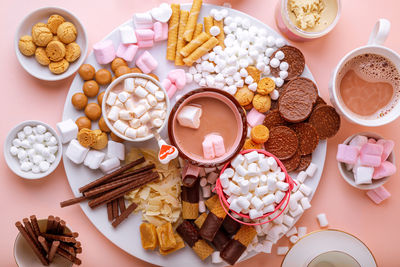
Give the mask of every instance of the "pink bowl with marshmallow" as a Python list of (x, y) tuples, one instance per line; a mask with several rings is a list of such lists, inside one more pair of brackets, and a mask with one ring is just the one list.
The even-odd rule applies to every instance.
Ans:
[[(356, 178), (351, 168), (351, 164), (346, 163), (338, 161), (338, 167), (342, 177), (348, 183), (354, 187), (363, 190), (370, 190), (375, 189), (385, 184), (391, 175), (380, 178), (372, 178), (371, 183), (359, 184), (356, 183)], [(339, 155), (340, 153), (337, 154), (337, 159), (342, 161), (347, 160), (351, 160), (350, 157), (352, 157), (352, 151), (347, 151), (343, 145), (349, 146), (351, 141), (356, 142), (355, 138), (358, 136), (364, 136), (368, 138), (368, 143), (372, 144), (368, 147), (365, 147), (359, 150), (373, 150), (376, 141), (385, 139), (381, 136), (372, 132), (362, 132), (353, 135), (349, 137), (339, 146), (343, 146), (341, 150), (347, 154), (346, 156)], [(394, 152), (392, 151), (388, 153), (387, 159), (381, 162), (380, 166), (374, 168), (374, 175), (377, 174), (378, 167), (383, 173), (387, 170), (382, 170), (384, 169), (393, 167), (395, 164), (395, 159)], [(362, 159), (358, 154), (359, 161), (360, 160), (374, 164), (373, 157), (364, 156)], [(373, 151), (365, 151), (368, 153), (373, 153)], [(385, 162), (389, 162), (386, 164), (392, 166), (385, 166)], [(342, 159), (342, 157), (348, 157), (348, 159)], [(347, 149), (351, 149), (348, 146)]]

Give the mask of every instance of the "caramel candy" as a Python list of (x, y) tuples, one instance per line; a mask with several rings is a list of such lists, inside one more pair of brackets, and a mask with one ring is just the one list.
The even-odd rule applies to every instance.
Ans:
[(104, 118), (102, 117), (101, 117), (98, 122), (98, 125), (100, 129), (101, 130), (106, 133), (109, 133), (110, 131), (110, 130), (106, 123), (105, 122)]
[(115, 73), (116, 77), (119, 77), (125, 74), (131, 73), (131, 69), (127, 66), (122, 66), (124, 65), (120, 66), (116, 69)]
[(171, 223), (166, 223), (162, 225), (157, 227), (156, 230), (160, 247), (161, 250), (168, 250), (173, 248), (177, 245), (175, 237), (173, 232)]
[(85, 111), (85, 114), (90, 120), (95, 121), (99, 119), (101, 115), (101, 107), (96, 103), (89, 103), (85, 108), (84, 113)]
[(79, 131), (84, 128), (91, 129), (91, 122), (87, 117), (83, 116), (81, 117), (80, 117), (74, 122), (77, 124), (78, 128)]
[(105, 85), (110, 83), (112, 78), (111, 72), (105, 69), (99, 69), (95, 74), (95, 79), (99, 85)]
[(98, 94), (99, 90), (99, 86), (97, 82), (93, 80), (91, 80), (84, 82), (83, 87), (83, 89), (82, 87), (84, 94), (88, 97), (94, 97)]
[(34, 42), (33, 41), (31, 36), (26, 35), (21, 37), (18, 43), (18, 46), (21, 53), (26, 56), (31, 56), (35, 54), (36, 46)]
[(95, 69), (92, 65), (88, 64), (82, 64), (79, 69), (78, 72), (80, 76), (83, 80), (90, 80), (94, 79), (95, 75)]
[(127, 62), (123, 59), (118, 57), (114, 59), (111, 63), (111, 70), (115, 73), (118, 67), (123, 66), (128, 66)]
[(99, 105), (102, 106), (102, 103), (105, 91), (101, 92), (97, 97), (97, 100)]
[(71, 101), (73, 106), (78, 110), (82, 110), (87, 106), (88, 100), (87, 96), (85, 94), (81, 93), (76, 93), (72, 96)]
[(157, 237), (156, 228), (153, 224), (149, 223), (142, 223), (140, 226), (140, 231), (142, 246), (144, 249), (148, 249), (153, 250), (157, 247), (158, 243)]

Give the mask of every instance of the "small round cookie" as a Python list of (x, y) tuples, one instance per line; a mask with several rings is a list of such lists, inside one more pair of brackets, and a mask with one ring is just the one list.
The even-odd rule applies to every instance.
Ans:
[(276, 87), (275, 83), (271, 78), (265, 77), (258, 82), (257, 87), (257, 93), (261, 94), (262, 95), (267, 95), (271, 93), (275, 88)]
[(301, 160), (301, 156), (298, 150), (291, 158), (285, 160), (281, 160), (281, 161), (285, 168), (287, 172), (291, 172), (297, 169), (300, 164)]
[(32, 38), (34, 43), (38, 46), (45, 46), (52, 40), (53, 36), (51, 32), (47, 27), (42, 26), (40, 27), (34, 27), (32, 30)]
[(84, 109), (85, 114), (90, 120), (94, 121), (98, 120), (101, 116), (101, 107), (96, 103), (90, 103), (85, 107), (85, 111)]
[(48, 19), (48, 21), (47, 23), (48, 27), (52, 33), (52, 34), (56, 34), (57, 32), (58, 27), (63, 23), (65, 22), (65, 19), (61, 16), (57, 14), (53, 14), (55, 15), (51, 15)]
[(128, 66), (127, 62), (123, 59), (118, 57), (114, 59), (111, 63), (111, 69), (115, 74), (116, 69), (121, 66)]
[(105, 85), (110, 83), (112, 78), (111, 72), (106, 69), (99, 69), (95, 74), (95, 79), (99, 85)]
[(34, 42), (32, 37), (28, 35), (27, 35), (20, 37), (18, 44), (19, 49), (22, 54), (26, 56), (31, 56), (35, 54), (36, 46)]
[(147, 74), (155, 79), (155, 80), (160, 81), (158, 76), (153, 73), (151, 73)]
[(57, 30), (57, 35), (64, 44), (68, 44), (75, 41), (77, 36), (77, 31), (75, 27), (72, 23), (68, 22), (63, 22), (65, 23), (60, 24)]
[(110, 134), (111, 140), (116, 142), (123, 143), (124, 141), (124, 140), (116, 135), (112, 132)]
[(80, 76), (83, 80), (90, 80), (94, 79), (95, 75), (96, 72), (94, 67), (92, 65), (88, 64), (82, 64), (79, 69), (78, 72)]
[(33, 35), (34, 30), (39, 27), (47, 27), (48, 29), (48, 25), (44, 23), (40, 22), (36, 23), (34, 26), (33, 24), (31, 32)]
[(102, 106), (103, 96), (104, 98), (105, 91), (101, 92), (97, 97), (97, 100), (99, 105)]
[(103, 132), (99, 129), (95, 130), (94, 131), (96, 138), (94, 143), (92, 147), (93, 149), (100, 150), (104, 149), (107, 145), (108, 143), (108, 139), (107, 134)]
[(133, 68), (131, 68), (131, 73), (143, 73), (139, 68), (135, 67)]
[(65, 72), (68, 68), (69, 66), (69, 62), (67, 60), (63, 59), (60, 61), (56, 62), (52, 62), (49, 64), (49, 68), (52, 73), (57, 74), (61, 74)]
[(258, 83), (260, 81), (261, 75), (261, 71), (259, 70), (254, 66), (248, 66), (246, 69), (247, 73), (248, 71), (248, 75), (249, 75), (253, 78), (254, 82)]
[(252, 101), (254, 96), (254, 92), (251, 91), (247, 86), (248, 85), (244, 85), (242, 88), (238, 89), (238, 90), (235, 95), (235, 97), (238, 101), (241, 106), (246, 106), (253, 102)]
[(270, 129), (270, 135), (268, 140), (265, 144), (265, 149), (276, 156), (279, 160), (285, 160), (290, 158), (297, 152), (298, 148), (298, 138), (296, 134), (293, 130), (288, 127), (284, 126), (278, 126)]
[(100, 130), (102, 130), (102, 131), (107, 133), (111, 131), (110, 130), (106, 123), (105, 122), (104, 118), (102, 117), (101, 117), (98, 122), (98, 127), (99, 125)]
[(256, 94), (253, 99), (252, 102), (253, 106), (258, 112), (263, 113), (268, 112), (266, 111), (270, 110), (271, 104), (271, 99), (269, 95), (266, 95)]
[(131, 69), (127, 66), (122, 66), (124, 65), (120, 66), (116, 69), (115, 73), (116, 77), (119, 77), (125, 74), (131, 73)]
[(251, 133), (250, 134), (252, 141), (258, 144), (262, 144), (266, 142), (268, 140), (269, 136), (269, 130), (266, 126), (262, 125), (257, 125), (251, 129)]
[(243, 150), (254, 149), (261, 149), (263, 148), (262, 144), (258, 144), (253, 141), (253, 140), (249, 138), (249, 139), (246, 140), (243, 147)]
[(99, 90), (99, 86), (97, 82), (93, 80), (89, 80), (84, 82), (82, 90), (83, 90), (84, 94), (88, 97), (94, 97), (98, 94)]
[(53, 41), (49, 42), (46, 48), (46, 53), (48, 57), (49, 57), (51, 61), (59, 61), (63, 59), (66, 54), (66, 50), (65, 46), (62, 42), (58, 41)]
[(72, 105), (78, 110), (82, 110), (87, 106), (88, 100), (87, 96), (84, 94), (79, 92), (77, 93), (76, 93), (72, 96), (71, 101)]
[(81, 54), (80, 46), (77, 43), (73, 42), (66, 45), (66, 49), (65, 58), (68, 62), (73, 62), (79, 58)]
[(300, 172), (298, 171), (305, 171), (310, 164), (312, 160), (312, 154), (307, 154), (309, 155), (301, 156), (301, 157), (299, 165), (296, 170), (296, 171)]
[(50, 64), (51, 61), (50, 60), (47, 55), (45, 48), (41, 47), (38, 47), (35, 52), (35, 58), (39, 64), (46, 66)]
[(81, 117), (79, 117), (75, 122), (78, 127), (78, 129), (79, 131), (84, 128), (91, 129), (91, 122), (87, 117), (83, 116)]
[(52, 39), (52, 41), (60, 41), (60, 40), (57, 35), (54, 35)]

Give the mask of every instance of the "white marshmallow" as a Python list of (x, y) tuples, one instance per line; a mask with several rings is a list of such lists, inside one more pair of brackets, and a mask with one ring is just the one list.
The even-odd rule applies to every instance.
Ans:
[(274, 211), (275, 210), (275, 206), (272, 204), (268, 205), (263, 208), (263, 213), (266, 214)]
[(238, 213), (239, 213), (243, 210), (242, 209), (238, 203), (238, 199), (235, 199), (230, 203), (229, 208), (229, 209)]
[[(23, 159), (27, 158), (27, 153), (24, 149), (20, 149), (18, 152), (17, 156), (19, 160), (25, 160)], [(41, 157), (40, 155), (37, 156)]]
[(17, 135), (18, 139), (22, 141), (23, 140), (27, 137), (26, 136), (24, 132), (22, 131), (18, 132)]
[(328, 221), (326, 215), (327, 214), (322, 213), (320, 214), (318, 214), (317, 217), (320, 227), (324, 227), (328, 226)]
[(268, 193), (268, 186), (260, 186), (256, 188), (255, 191), (255, 195), (260, 197), (263, 196)]
[(277, 249), (277, 255), (281, 255), (279, 256), (285, 255), (288, 251), (290, 249), (286, 246), (279, 246)]
[(231, 178), (235, 175), (235, 171), (231, 168), (227, 168), (224, 170), (224, 174), (228, 176), (227, 177)]
[(293, 211), (291, 210), (289, 211), (292, 217), (296, 217), (303, 213), (304, 212), (303, 208), (299, 205), (296, 207), (298, 208)]
[(144, 126), (140, 126), (137, 130), (137, 137), (144, 137), (148, 135), (148, 127)]
[(283, 223), (289, 227), (293, 226), (294, 222), (294, 218), (288, 215), (283, 215)]
[(110, 105), (110, 106), (114, 105), (117, 99), (117, 94), (116, 94), (113, 92), (109, 92), (106, 102), (106, 104)]
[(23, 129), (24, 134), (27, 136), (32, 134), (33, 130), (31, 126), (25, 126)]
[(104, 161), (100, 164), (100, 170), (104, 173), (109, 173), (120, 167), (120, 160), (117, 158), (111, 158)]
[[(117, 119), (120, 118), (118, 119), (125, 120), (129, 120), (133, 119), (133, 115), (132, 112), (124, 109), (119, 111), (119, 115)], [(115, 120), (114, 118), (110, 118), (110, 116), (111, 110), (109, 114), (109, 119), (114, 120)], [(117, 107), (113, 107), (113, 108), (117, 108), (118, 109)]]
[(132, 111), (134, 114), (136, 118), (138, 118), (142, 116), (146, 111), (146, 107), (143, 105), (137, 105)]
[(125, 134), (128, 138), (135, 139), (137, 136), (137, 130), (133, 128), (129, 127), (128, 127), (125, 132)]
[(39, 173), (40, 171), (40, 170), (39, 166), (35, 165), (33, 165), (32, 168), (32, 172), (35, 173)]
[(298, 236), (294, 235), (292, 235), (289, 239), (289, 240), (292, 244), (296, 243), (299, 239)]
[(265, 52), (265, 54), (268, 58), (271, 57), (274, 52), (274, 49), (272, 48), (267, 48)]
[(277, 182), (275, 177), (276, 177), (274, 173), (268, 173), (267, 176), (267, 183), (269, 191), (274, 192), (276, 189), (276, 182)]
[(38, 166), (39, 166), (40, 171), (42, 172), (46, 172), (49, 168), (50, 167), (50, 163), (46, 161), (41, 161)]
[(31, 162), (27, 161), (28, 162), (23, 162), (20, 164), (20, 168), (21, 170), (26, 172), (31, 170), (33, 166), (33, 164)]
[(299, 191), (305, 195), (308, 196), (312, 193), (312, 188), (311, 188), (304, 184), (301, 184), (299, 188)]
[(145, 89), (150, 93), (154, 95), (157, 91), (158, 89), (159, 91), (159, 87), (157, 85), (150, 81), (149, 80), (145, 86)]
[(217, 26), (212, 26), (210, 29), (210, 33), (212, 36), (216, 36), (220, 34), (220, 28)]
[(276, 191), (274, 195), (275, 195), (275, 202), (278, 204), (282, 201), (285, 196), (285, 193), (281, 191)]
[(250, 176), (255, 176), (260, 174), (260, 173), (257, 163), (250, 163), (248, 166), (247, 175)]
[(254, 189), (258, 186), (259, 182), (259, 177), (255, 176), (257, 177), (253, 177), (249, 179), (249, 190), (251, 191), (256, 190)]
[(266, 195), (266, 196), (262, 198), (262, 200), (265, 206), (268, 206), (274, 203), (275, 201), (275, 195), (273, 194), (270, 194)]
[(156, 118), (151, 121), (153, 122), (151, 122), (154, 127), (159, 128), (163, 125), (164, 121), (162, 119)]
[(253, 83), (254, 81), (253, 77), (249, 75), (249, 77), (248, 75), (245, 79), (245, 83), (249, 85)]
[(280, 171), (280, 168), (278, 169), (279, 171), (276, 172), (276, 177), (278, 181), (284, 181), (286, 179), (286, 175), (285, 173)]
[(240, 190), (241, 194), (247, 194), (249, 190), (249, 186), (250, 184), (248, 180), (243, 180), (239, 182)]
[(151, 120), (151, 118), (148, 112), (146, 112), (146, 113), (142, 115), (139, 119), (141, 123), (142, 124), (144, 125)]
[(245, 159), (243, 155), (239, 154), (231, 161), (231, 165), (233, 168), (237, 168), (244, 160)]
[(253, 207), (258, 211), (260, 211), (264, 205), (263, 201), (259, 198), (256, 196), (255, 196), (250, 200), (252, 201), (250, 201)]
[(107, 151), (107, 158), (111, 158), (115, 157), (121, 160), (122, 162), (125, 158), (125, 145), (122, 143), (116, 142), (111, 140), (108, 142)]
[(123, 121), (121, 120), (117, 120), (113, 125), (113, 126), (116, 130), (122, 134), (124, 134), (126, 130), (129, 126)]
[(246, 197), (240, 196), (237, 201), (238, 205), (243, 209), (248, 209), (250, 205), (250, 203), (248, 199)]
[(297, 229), (294, 225), (287, 233), (286, 231), (286, 237), (289, 237), (294, 235), (297, 234)]
[(307, 227), (298, 227), (298, 237), (300, 238), (306, 235), (307, 231)]
[(220, 256), (220, 252), (218, 251), (214, 251), (211, 256), (212, 259), (212, 263), (217, 264), (222, 263), (223, 261), (221, 257)]
[(300, 171), (297, 176), (296, 179), (298, 182), (303, 183), (304, 183), (304, 182), (307, 177), (307, 173), (304, 171)]
[(67, 150), (65, 154), (70, 160), (76, 164), (81, 164), (84, 160), (89, 150), (90, 149), (83, 147), (76, 139), (72, 139), (74, 140), (71, 140), (67, 148)]
[(230, 182), (229, 187), (229, 191), (234, 194), (236, 195), (240, 195), (240, 191), (241, 191), (239, 186), (238, 186), (232, 182)]
[(285, 45), (285, 42), (283, 38), (277, 38), (275, 41), (275, 46), (279, 48)]
[(191, 105), (187, 105), (182, 108), (178, 114), (177, 118), (180, 125), (190, 128), (194, 129), (198, 129), (200, 125), (200, 120), (202, 113), (202, 108), (198, 106)]
[(121, 26), (119, 29), (120, 33), (121, 43), (126, 44), (132, 44), (137, 42), (136, 34), (135, 34), (134, 30), (131, 26), (125, 25), (127, 26)]
[(280, 66), (280, 62), (279, 59), (275, 58), (272, 58), (269, 63), (272, 68), (276, 68)]
[(165, 119), (166, 117), (166, 112), (162, 110), (155, 110), (150, 113), (151, 118), (156, 118)]
[(157, 90), (159, 91), (154, 92), (156, 93), (154, 94), (157, 101), (163, 101), (165, 97), (165, 95), (163, 91)]
[(309, 177), (313, 177), (315, 173), (318, 168), (318, 166), (314, 163), (311, 162), (309, 166), (307, 168), (305, 172), (306, 172)]
[(305, 197), (300, 200), (301, 207), (302, 205), (303, 210), (307, 210), (307, 209), (311, 208), (311, 205), (308, 198), (306, 197)]
[(220, 182), (223, 188), (228, 188), (229, 184), (229, 180), (228, 176), (224, 173), (222, 174), (221, 174), (219, 178), (220, 180)]
[(78, 131), (78, 127), (72, 119), (68, 119), (68, 120), (63, 121), (56, 124), (56, 126), (61, 138), (61, 142), (64, 144), (69, 142), (73, 139), (77, 137)]
[(10, 151), (11, 155), (16, 156), (18, 153), (19, 149), (15, 146), (11, 146), (10, 149)]
[(38, 125), (35, 127), (38, 134), (44, 134), (46, 131), (46, 127), (42, 125)]
[(289, 201), (289, 208), (291, 211), (295, 211), (296, 210), (298, 205), (297, 200), (292, 197), (291, 197)]
[(289, 184), (284, 182), (278, 181), (276, 184), (277, 188), (282, 191), (287, 191), (289, 187)]
[[(126, 92), (133, 93), (135, 88), (134, 85), (134, 78), (126, 78), (124, 81), (124, 89)], [(134, 34), (135, 36), (135, 33)]]
[(249, 214), (250, 219), (254, 219), (253, 220), (262, 216), (263, 216), (263, 212), (255, 209), (250, 209)]
[(130, 128), (131, 127), (134, 129), (136, 129), (141, 126), (141, 123), (139, 119), (135, 118), (133, 118), (133, 119), (129, 121)]
[(280, 71), (279, 73), (279, 77), (284, 80), (285, 79), (288, 77), (288, 72), (286, 71)]
[(281, 51), (277, 51), (275, 54), (275, 58), (276, 58), (280, 61), (284, 59), (285, 58), (285, 54)]
[(120, 101), (118, 100), (120, 99), (117, 99), (114, 104), (114, 106), (121, 108), (121, 109), (124, 108), (124, 104)]
[(279, 77), (278, 76), (275, 80), (275, 83), (277, 87), (281, 87), (284, 83), (284, 80)]
[(235, 169), (236, 169), (236, 171), (238, 174), (239, 175), (243, 177), (247, 175), (247, 171), (242, 165), (238, 165)]
[(278, 165), (276, 161), (273, 157), (268, 157), (268, 163), (269, 167), (272, 171), (276, 171), (278, 167)]
[(99, 168), (101, 163), (105, 157), (105, 153), (95, 150), (90, 150), (87, 154), (84, 161), (84, 165), (90, 168), (91, 169), (97, 169)]
[(147, 80), (143, 78), (136, 78), (135, 81), (135, 85), (139, 85), (143, 87), (145, 86), (148, 80)]
[(148, 91), (143, 88), (142, 86), (138, 86), (137, 88), (136, 86), (135, 93), (138, 97), (143, 98), (147, 96), (148, 92)]
[(300, 199), (304, 197), (303, 193), (301, 191), (297, 191), (291, 195), (291, 199), (293, 199), (297, 202), (301, 200)]
[(166, 110), (166, 104), (164, 102), (161, 102), (157, 103), (157, 105), (153, 108), (156, 110)]

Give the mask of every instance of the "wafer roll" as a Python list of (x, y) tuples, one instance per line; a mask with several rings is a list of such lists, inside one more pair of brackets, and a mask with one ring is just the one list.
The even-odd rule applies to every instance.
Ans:
[(102, 185), (109, 184), (107, 183), (113, 182), (117, 180), (119, 180), (123, 178), (129, 177), (143, 173), (155, 168), (155, 164), (150, 164), (133, 170), (132, 171), (128, 171), (118, 175), (110, 179), (105, 183), (101, 184)]
[(113, 221), (117, 216), (118, 218), (118, 200), (116, 199), (111, 202), (112, 204), (112, 213)]
[(76, 238), (79, 236), (79, 233), (75, 232), (67, 232), (63, 233), (63, 235), (71, 237)]
[(23, 220), (23, 224), (24, 224), (26, 230), (31, 238), (35, 243), (38, 247), (39, 245), (39, 241), (38, 243), (37, 237), (34, 232), (33, 228), (28, 218), (24, 218)]
[(65, 228), (66, 230), (66, 222), (63, 220), (61, 220), (59, 226), (57, 233), (60, 234), (64, 234)]
[(193, 34), (193, 39), (195, 38), (203, 32), (203, 24), (201, 23), (197, 23), (196, 27)]
[(121, 223), (137, 208), (137, 204), (132, 202), (124, 212), (123, 212), (113, 221), (112, 226), (115, 228)]
[(204, 31), (209, 34), (211, 35), (210, 32), (211, 27), (214, 26), (214, 21), (212, 17), (211, 16), (207, 16), (203, 18), (204, 22)]
[(171, 4), (172, 13), (171, 17), (169, 21), (168, 34), (167, 46), (166, 59), (169, 60), (174, 61), (175, 59), (177, 42), (178, 38), (178, 32), (180, 16), (180, 5), (178, 4)]
[(203, 44), (194, 51), (187, 57), (183, 59), (184, 63), (188, 66), (192, 66), (195, 61), (207, 53), (212, 49), (218, 44), (218, 39), (214, 38), (216, 37), (211, 37), (208, 41)]
[(56, 240), (69, 243), (75, 243), (77, 242), (75, 238), (73, 237), (68, 236), (64, 235), (59, 235), (43, 233), (42, 236), (46, 238), (47, 239)]
[(211, 210), (201, 228), (200, 229), (200, 234), (202, 238), (206, 240), (211, 242), (220, 228), (226, 215), (226, 214), (223, 208), (220, 203), (217, 203)]
[(202, 0), (193, 0), (192, 5), (189, 16), (187, 24), (184, 31), (184, 38), (186, 42), (190, 42), (192, 40), (194, 31), (197, 23), (198, 16), (200, 12), (202, 4)]
[(57, 251), (60, 244), (60, 241), (53, 241), (49, 251), (48, 258), (50, 262), (52, 262), (54, 258), (56, 251)]
[(183, 56), (178, 52), (185, 46), (186, 42), (183, 37), (184, 31), (187, 21), (189, 14), (189, 12), (185, 10), (181, 10), (180, 13), (180, 19), (179, 24), (178, 37), (176, 50), (175, 61), (175, 65), (184, 65), (183, 58)]
[(48, 218), (45, 232), (47, 233), (52, 231), (53, 226), (54, 222), (54, 217), (55, 216), (52, 215), (48, 216)]
[(75, 204), (79, 203), (88, 199), (84, 196), (79, 196), (81, 197), (74, 198), (61, 202), (60, 201), (60, 206), (61, 208), (69, 206)]
[(193, 187), (188, 187), (182, 186), (181, 198), (182, 202), (182, 218), (185, 219), (195, 219), (198, 217), (199, 203), (198, 205), (199, 199), (199, 183), (197, 179)]
[(184, 220), (177, 228), (176, 230), (177, 232), (182, 238), (195, 252), (203, 261), (205, 259), (212, 254), (213, 250), (213, 248), (206, 243), (200, 236), (198, 230), (188, 221)]
[(195, 225), (200, 229), (204, 222), (207, 216), (207, 213), (202, 213), (194, 222)]
[(66, 251), (62, 249), (58, 249), (56, 253), (61, 256), (67, 259), (77, 265), (80, 265), (82, 263), (80, 259), (75, 256), (74, 256), (70, 254)]
[(38, 239), (38, 241), (46, 253), (49, 253), (49, 248), (46, 240), (43, 236), (39, 236)]
[(226, 216), (224, 220), (222, 225), (224, 230), (230, 235), (233, 235), (237, 233), (237, 232), (240, 228), (241, 224), (234, 220), (229, 216)]
[(219, 35), (216, 36), (217, 40), (218, 38), (219, 44), (217, 45), (220, 45), (224, 50), (225, 46), (224, 41), (225, 37), (224, 28), (223, 30), (224, 24), (223, 20), (217, 21), (214, 19), (214, 26), (215, 26), (219, 27), (220, 31)]
[(51, 233), (53, 234), (57, 234), (58, 233), (59, 225), (61, 220), (60, 217), (56, 216), (54, 222)]
[(246, 225), (242, 225), (238, 232), (235, 235), (228, 243), (221, 252), (220, 254), (221, 258), (225, 260), (227, 262), (232, 265), (234, 265), (246, 249), (247, 247), (252, 241), (257, 234), (257, 233), (254, 227)]
[(212, 197), (208, 198), (205, 202), (205, 204), (208, 210), (212, 210), (215, 205), (219, 202), (219, 198), (217, 194), (214, 194)]
[(211, 35), (208, 34), (204, 32), (203, 32), (191, 41), (179, 51), (182, 56), (185, 57), (189, 56), (193, 51), (199, 47), (208, 40), (210, 39)]
[(76, 255), (74, 254), (76, 253), (74, 247), (68, 245), (68, 244), (61, 242), (59, 246), (59, 248), (64, 250), (70, 254), (72, 255)]
[(31, 215), (30, 218), (33, 230), (34, 230), (36, 236), (39, 236), (40, 234), (40, 230), (37, 219), (35, 215)]

